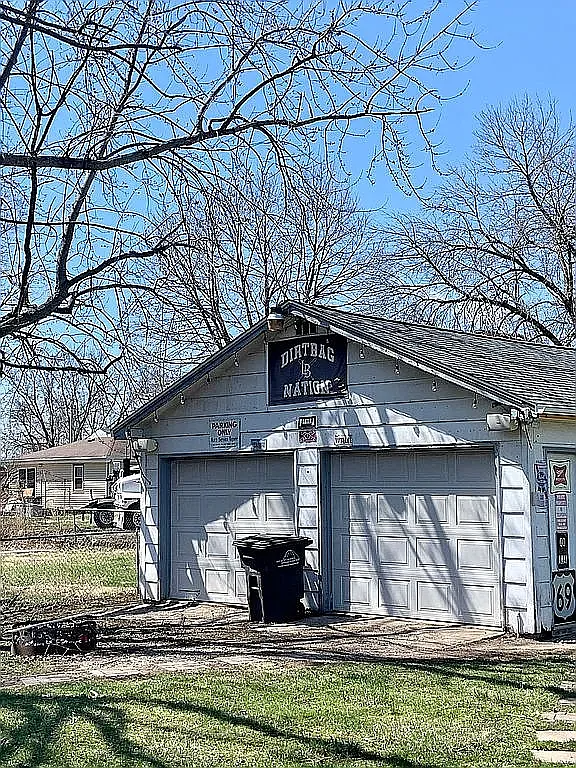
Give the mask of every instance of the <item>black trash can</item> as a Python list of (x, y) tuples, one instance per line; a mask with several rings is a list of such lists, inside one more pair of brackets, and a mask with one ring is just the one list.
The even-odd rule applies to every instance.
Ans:
[(304, 607), (301, 601), (304, 594), (304, 586), (303, 571), (306, 547), (313, 542), (310, 538), (301, 536), (256, 534), (235, 541), (246, 575), (249, 612), (251, 621), (274, 622), (292, 621), (303, 616)]

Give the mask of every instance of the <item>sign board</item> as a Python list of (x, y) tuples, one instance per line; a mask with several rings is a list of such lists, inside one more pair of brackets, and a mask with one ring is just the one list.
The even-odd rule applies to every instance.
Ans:
[(556, 531), (556, 545), (557, 565), (558, 569), (565, 569), (569, 567), (569, 562), (568, 533), (563, 531)]
[(211, 450), (239, 450), (240, 444), (240, 420), (235, 418), (230, 419), (210, 420), (209, 427), (209, 441)]
[(316, 444), (318, 438), (317, 429), (317, 419), (316, 415), (307, 416), (298, 418), (299, 442), (301, 444)]
[(559, 493), (571, 493), (570, 478), (570, 460), (562, 460), (560, 461), (552, 460), (549, 462), (550, 472), (550, 493), (554, 494)]
[(575, 583), (575, 570), (560, 570), (552, 574), (552, 587), (553, 607), (555, 619), (555, 623), (565, 621), (574, 621), (576, 612), (576, 601), (574, 593)]
[(298, 337), (276, 342), (270, 342), (268, 346), (268, 385), (270, 405), (281, 405), (342, 397), (347, 394), (347, 340), (343, 337), (333, 334), (328, 335)]
[(535, 504), (538, 509), (547, 509), (548, 505), (548, 468), (546, 462), (536, 462), (534, 465), (535, 480), (536, 486), (534, 496), (535, 500)]

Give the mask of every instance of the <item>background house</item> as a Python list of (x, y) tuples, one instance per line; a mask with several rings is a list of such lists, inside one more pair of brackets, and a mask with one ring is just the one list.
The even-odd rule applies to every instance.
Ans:
[(53, 508), (79, 509), (91, 501), (109, 495), (111, 481), (122, 474), (123, 462), (128, 461), (128, 443), (123, 440), (116, 440), (109, 436), (96, 434), (87, 439), (22, 455), (12, 462), (10, 471), (9, 496), (11, 500), (28, 500), (48, 509)]

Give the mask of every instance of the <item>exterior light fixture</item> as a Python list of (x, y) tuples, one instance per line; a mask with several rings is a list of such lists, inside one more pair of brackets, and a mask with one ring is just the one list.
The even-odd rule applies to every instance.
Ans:
[(477, 393), (474, 393), (474, 395), (472, 403), (472, 408), (478, 408), (478, 398)]
[(433, 392), (436, 392), (438, 388), (438, 384), (436, 379), (433, 379), (432, 382), (431, 388)]
[(399, 375), (400, 373), (400, 369), (398, 360), (397, 362), (396, 360), (395, 367), (394, 371), (395, 375)]
[(284, 326), (285, 317), (280, 307), (274, 306), (276, 307), (270, 307), (267, 317), (267, 326), (270, 331), (281, 331)]
[(509, 414), (491, 413), (487, 414), (486, 418), (488, 430), (493, 431), (516, 431), (519, 427), (520, 421), (518, 412), (513, 408)]
[(361, 344), (359, 350), (359, 358), (361, 359), (365, 359), (365, 349), (363, 344)]
[(133, 450), (137, 453), (144, 453), (148, 454), (153, 453), (158, 450), (158, 444), (156, 440), (152, 438), (139, 438), (132, 440)]

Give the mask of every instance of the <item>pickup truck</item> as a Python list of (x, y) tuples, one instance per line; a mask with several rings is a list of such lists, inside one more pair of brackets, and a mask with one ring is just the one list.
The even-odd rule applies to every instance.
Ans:
[(112, 487), (113, 496), (92, 501), (88, 506), (92, 512), (94, 524), (101, 529), (116, 527), (125, 530), (135, 530), (140, 526), (142, 482), (141, 474), (131, 474), (116, 480)]

